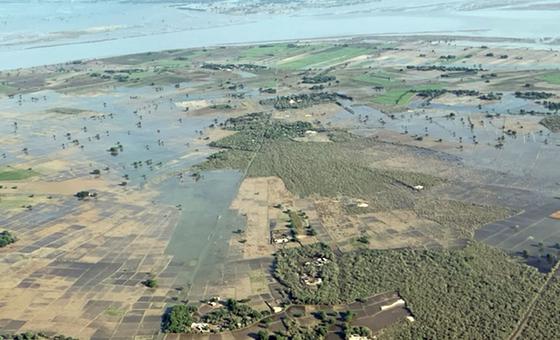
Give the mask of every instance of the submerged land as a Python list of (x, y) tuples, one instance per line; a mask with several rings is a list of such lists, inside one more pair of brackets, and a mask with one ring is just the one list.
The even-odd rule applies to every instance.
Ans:
[(363, 37), (344, 40), (305, 41), (155, 52), (0, 72), (0, 210), (0, 328), (9, 338), (25, 332), (51, 339), (58, 334), (83, 339), (157, 338), (178, 339), (369, 339), (456, 338), (481, 339), (540, 339), (560, 336), (557, 308), (560, 208), (558, 175), (560, 138), (560, 57), (555, 50), (498, 45), (491, 39), (471, 41), (426, 35), (422, 37)]

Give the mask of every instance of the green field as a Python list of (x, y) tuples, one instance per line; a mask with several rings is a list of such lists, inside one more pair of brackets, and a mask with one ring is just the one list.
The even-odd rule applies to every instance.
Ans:
[(32, 170), (21, 169), (17, 169), (10, 167), (2, 167), (4, 168), (0, 168), (0, 181), (14, 181), (26, 179), (34, 176), (38, 175), (38, 173)]
[(560, 72), (555, 72), (557, 73), (552, 73), (546, 74), (538, 78), (545, 81), (551, 84), (560, 85)]
[(341, 63), (354, 57), (368, 53), (370, 50), (364, 48), (350, 47), (344, 47), (340, 48), (330, 48), (307, 55), (300, 58), (279, 64), (278, 67), (286, 69), (322, 68), (331, 66), (335, 64)]
[(418, 85), (406, 87), (400, 87), (390, 88), (386, 90), (386, 92), (380, 95), (373, 98), (372, 102), (379, 104), (386, 105), (408, 105), (414, 96), (413, 90), (441, 89), (444, 86), (441, 84), (422, 84)]
[(396, 78), (392, 75), (387, 73), (378, 73), (374, 74), (363, 74), (358, 76), (352, 79), (354, 80), (376, 86), (380, 86), (387, 87), (393, 84), (394, 84)]

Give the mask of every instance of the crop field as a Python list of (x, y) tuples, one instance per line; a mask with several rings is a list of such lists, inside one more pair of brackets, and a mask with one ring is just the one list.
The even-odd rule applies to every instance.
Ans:
[(553, 72), (549, 73), (540, 77), (540, 79), (541, 79), (551, 84), (558, 85), (560, 85), (560, 73), (556, 72)]
[(342, 63), (352, 58), (371, 52), (368, 49), (352, 47), (342, 47), (340, 48), (330, 48), (299, 57), (294, 58), (294, 60), (279, 63), (278, 67), (285, 69), (296, 69), (319, 68), (324, 68), (336, 64)]
[(38, 173), (30, 169), (16, 169), (8, 167), (3, 167), (5, 168), (0, 168), (0, 181), (14, 181), (26, 179), (34, 176), (38, 175)]

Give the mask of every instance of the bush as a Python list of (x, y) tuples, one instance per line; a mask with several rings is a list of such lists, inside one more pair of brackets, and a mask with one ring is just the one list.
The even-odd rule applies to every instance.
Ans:
[(0, 248), (4, 247), (15, 242), (16, 242), (17, 238), (8, 231), (3, 231), (1, 232), (0, 233)]

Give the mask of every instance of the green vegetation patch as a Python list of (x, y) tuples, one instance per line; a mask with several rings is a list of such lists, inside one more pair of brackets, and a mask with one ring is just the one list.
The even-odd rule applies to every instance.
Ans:
[[(296, 301), (331, 304), (346, 303), (386, 291), (398, 291), (415, 317), (415, 322), (396, 325), (382, 333), (380, 338), (395, 339), (501, 339), (511, 333), (527, 305), (544, 281), (544, 277), (532, 268), (516, 262), (501, 251), (476, 242), (460, 249), (418, 250), (407, 249), (395, 250), (362, 250), (344, 254), (337, 258), (327, 246), (315, 245), (283, 250), (277, 253), (275, 274), (281, 282), (288, 287), (292, 298)], [(312, 272), (305, 263), (325, 258), (331, 260)], [(323, 282), (316, 286), (306, 284), (304, 279), (312, 275)]]
[(272, 120), (269, 114), (261, 113), (253, 113), (241, 117), (228, 119), (224, 124), (223, 128), (234, 131), (238, 131), (237, 133), (214, 142), (210, 143), (210, 146), (230, 149), (250, 151), (256, 151), (266, 141), (303, 137), (306, 131), (310, 130), (314, 127), (310, 123), (304, 122), (296, 122), (294, 123)]
[(334, 47), (319, 51), (296, 59), (281, 63), (277, 66), (281, 68), (290, 69), (298, 69), (326, 67), (349, 60), (360, 55), (366, 54), (370, 51), (364, 48), (344, 46), (346, 47)]
[[(513, 214), (511, 210), (504, 208), (480, 205), (466, 202), (447, 200), (438, 200), (422, 199), (415, 202), (414, 210), (419, 217), (433, 221), (442, 226), (445, 233), (453, 233), (449, 236), (464, 238), (469, 238), (473, 237), (474, 231), (482, 225), (507, 218)], [(441, 229), (436, 232), (441, 233)], [(432, 236), (437, 238), (437, 234)]]
[(375, 97), (371, 100), (375, 103), (385, 105), (408, 105), (414, 96), (416, 91), (436, 90), (442, 88), (442, 84), (423, 84), (414, 86), (402, 87), (388, 88), (385, 93)]
[(191, 325), (195, 320), (194, 313), (196, 313), (197, 309), (194, 305), (186, 305), (182, 304), (170, 307), (166, 314), (164, 316), (163, 323), (162, 327), (164, 332), (171, 333), (189, 333), (191, 330)]
[(15, 236), (8, 231), (4, 231), (0, 232), (0, 248), (4, 247), (15, 242), (17, 240)]
[(551, 84), (560, 85), (560, 72), (555, 72), (557, 73), (548, 73), (540, 77), (540, 79), (545, 81)]
[(556, 339), (560, 333), (560, 301), (557, 296), (560, 296), (560, 278), (553, 277), (543, 293), (537, 301), (524, 329), (523, 330), (519, 338), (527, 340), (548, 339)]
[(38, 173), (30, 169), (17, 169), (9, 166), (7, 167), (0, 168), (0, 181), (13, 181), (22, 180), (38, 175)]
[(315, 244), (304, 247), (284, 249), (276, 254), (275, 271), (275, 275), (281, 283), (289, 287), (292, 300), (302, 303), (311, 304), (333, 304), (339, 302), (339, 288), (338, 284), (339, 268), (334, 254), (327, 245), (321, 244)]
[(206, 331), (216, 331), (233, 330), (246, 327), (252, 324), (267, 315), (255, 310), (249, 306), (233, 299), (228, 299), (223, 303), (223, 307), (215, 309), (204, 315), (198, 315), (196, 306), (183, 304), (172, 306), (164, 316), (162, 328), (165, 333), (190, 333), (200, 331), (191, 328), (192, 323), (199, 323), (202, 328)]
[(291, 192), (304, 197), (315, 194), (326, 197), (345, 196), (369, 200), (370, 206), (380, 209), (393, 208), (412, 208), (414, 204), (413, 186), (420, 185), (427, 189), (439, 184), (443, 181), (433, 176), (405, 171), (391, 170), (375, 168), (367, 160), (366, 152), (380, 145), (374, 139), (355, 137), (345, 133), (332, 133), (333, 143), (315, 142), (296, 142), (289, 137), (301, 136), (312, 127), (309, 123), (298, 122), (290, 123), (272, 120), (263, 114), (253, 114), (226, 121), (225, 128), (239, 132), (210, 144), (214, 146), (231, 149), (210, 156), (207, 161), (197, 166), (201, 170), (210, 170), (238, 168), (246, 171), (249, 177), (279, 176)]

